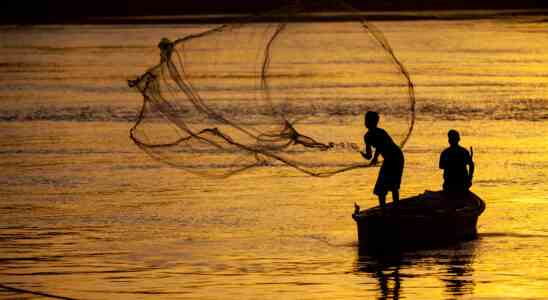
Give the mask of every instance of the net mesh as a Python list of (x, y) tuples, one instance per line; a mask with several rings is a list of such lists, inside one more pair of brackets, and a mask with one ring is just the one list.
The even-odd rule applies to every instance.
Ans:
[(413, 84), (408, 73), (381, 32), (358, 12), (343, 3), (322, 2), (321, 8), (294, 4), (269, 14), (244, 18), (171, 41), (165, 38), (159, 43), (161, 61), (129, 84), (143, 95), (143, 107), (129, 135), (135, 144), (155, 159), (175, 167), (207, 176), (228, 176), (255, 167), (288, 166), (312, 176), (327, 176), (354, 169), (368, 166), (359, 153), (363, 145), (363, 113), (371, 109), (381, 114), (380, 125), (403, 147), (411, 135), (415, 117)]

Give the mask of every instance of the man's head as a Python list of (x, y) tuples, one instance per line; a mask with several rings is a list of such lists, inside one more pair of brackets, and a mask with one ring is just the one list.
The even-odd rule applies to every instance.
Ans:
[(458, 144), (460, 140), (460, 136), (457, 130), (452, 129), (448, 131), (448, 140), (450, 145), (453, 146), (458, 145)]
[(369, 129), (378, 127), (377, 126), (379, 121), (379, 116), (377, 112), (372, 111), (368, 111), (365, 115), (365, 127)]

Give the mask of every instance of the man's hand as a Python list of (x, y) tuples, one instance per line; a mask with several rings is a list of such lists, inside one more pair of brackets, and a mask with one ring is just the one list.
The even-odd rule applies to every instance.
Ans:
[(372, 158), (372, 154), (370, 153), (365, 152), (361, 151), (360, 152), (361, 154), (364, 159), (369, 160)]
[(372, 154), (370, 153), (366, 153), (362, 151), (360, 151), (360, 153), (364, 159), (369, 160), (372, 158)]

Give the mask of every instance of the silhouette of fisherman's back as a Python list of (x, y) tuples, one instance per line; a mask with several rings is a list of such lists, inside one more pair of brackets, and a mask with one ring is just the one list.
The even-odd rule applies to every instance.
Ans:
[(474, 171), (474, 165), (471, 154), (464, 148), (459, 145), (460, 137), (459, 133), (455, 130), (449, 130), (448, 137), (450, 147), (446, 148), (440, 155), (439, 168), (444, 170), (443, 179), (444, 177), (443, 190), (451, 194), (460, 194), (468, 191), (472, 184), (472, 180)]

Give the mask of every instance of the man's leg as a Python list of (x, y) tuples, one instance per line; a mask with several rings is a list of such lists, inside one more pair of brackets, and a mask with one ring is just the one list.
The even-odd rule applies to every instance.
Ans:
[(383, 211), (386, 209), (386, 194), (384, 193), (379, 195), (378, 194), (379, 202), (380, 206)]
[(393, 191), (392, 189), (392, 195), (394, 207), (397, 207), (399, 202), (399, 191), (398, 189), (394, 189)]

